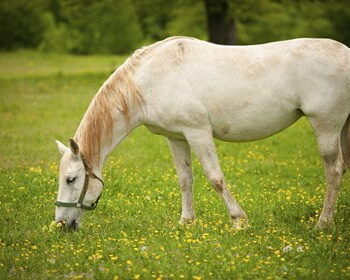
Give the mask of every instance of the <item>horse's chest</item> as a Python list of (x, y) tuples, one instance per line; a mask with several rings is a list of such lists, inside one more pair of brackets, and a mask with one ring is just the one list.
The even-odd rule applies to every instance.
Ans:
[(182, 132), (176, 129), (168, 128), (164, 126), (160, 125), (145, 124), (145, 125), (151, 132), (155, 134), (164, 136), (171, 139), (184, 140), (185, 138)]

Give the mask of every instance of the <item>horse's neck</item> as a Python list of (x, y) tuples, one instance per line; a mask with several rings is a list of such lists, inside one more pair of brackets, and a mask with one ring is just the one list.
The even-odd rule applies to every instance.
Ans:
[(117, 70), (107, 81), (106, 81), (92, 101), (76, 133), (75, 138), (78, 142), (82, 151), (94, 169), (99, 173), (106, 158), (114, 148), (117, 145), (130, 133), (130, 131), (140, 124), (140, 120), (142, 117), (142, 105), (141, 98), (136, 88), (133, 84), (132, 79), (126, 69)]
[[(77, 131), (75, 138), (76, 138), (80, 146), (82, 152), (87, 155), (89, 163), (91, 164), (94, 170), (98, 173), (101, 171), (103, 164), (108, 156), (119, 143), (136, 127), (140, 124), (138, 114), (130, 115), (128, 121), (116, 108), (113, 114), (113, 124), (110, 132), (106, 131), (105, 129), (101, 130), (102, 134), (98, 135), (83, 130), (85, 129), (89, 129), (89, 126), (84, 126), (83, 121), (82, 123)], [(96, 139), (84, 139), (84, 135), (87, 134), (91, 137), (99, 137), (99, 141), (96, 141)], [(105, 124), (95, 124), (103, 126)], [(96, 145), (95, 147), (91, 147), (91, 145)]]
[(131, 131), (139, 125), (140, 125), (140, 118), (138, 112), (133, 112), (135, 113), (131, 115), (127, 121), (124, 116), (117, 110), (117, 121), (114, 123), (112, 136), (110, 141), (106, 141), (101, 147), (101, 150), (100, 157), (102, 160), (100, 163), (100, 168), (102, 168), (102, 166), (105, 160), (108, 156), (120, 142), (121, 142), (129, 135)]

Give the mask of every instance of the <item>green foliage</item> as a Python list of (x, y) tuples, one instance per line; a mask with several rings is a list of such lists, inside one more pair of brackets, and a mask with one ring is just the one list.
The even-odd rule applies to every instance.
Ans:
[(138, 128), (114, 151), (106, 164), (103, 174), (106, 184), (98, 209), (85, 215), (81, 230), (73, 233), (52, 230), (49, 226), (54, 217), (54, 203), (57, 193), (57, 181), (59, 154), (54, 140), (58, 139), (66, 143), (77, 127), (92, 97), (109, 74), (124, 58), (113, 56), (77, 56), (18, 52), (0, 54), (0, 225), (0, 279), (233, 279), (350, 279), (349, 253), (350, 199), (349, 176), (345, 176), (335, 215), (336, 229), (325, 232), (314, 232), (313, 228), (321, 210), (325, 186), (324, 173), (312, 131), (306, 120), (301, 120), (285, 131), (267, 139), (250, 143), (232, 143), (216, 142), (223, 170), (230, 189), (249, 216), (251, 228), (243, 231), (232, 230), (223, 204), (204, 176), (198, 161), (194, 160), (196, 223), (190, 226), (179, 226), (181, 195), (171, 157), (165, 139), (151, 134), (144, 128)]
[[(38, 46), (40, 50), (47, 52), (89, 54), (96, 53), (128, 53), (143, 45), (175, 35), (184, 35), (207, 39), (207, 21), (204, 0), (101, 0), (97, 1), (87, 0), (36, 0), (30, 1), (20, 0), (0, 1), (0, 49), (27, 48), (34, 48)], [(279, 0), (229, 0), (229, 11), (236, 23), (236, 33), (239, 44), (253, 44), (299, 37), (329, 37), (350, 45), (350, 7), (347, 0), (328, 0), (324, 1), (314, 0), (299, 1)]]
[(39, 50), (46, 52), (64, 53), (68, 53), (78, 48), (80, 35), (76, 30), (71, 29), (64, 23), (55, 22), (54, 17), (51, 13), (48, 12), (43, 15), (43, 20), (46, 26), (43, 38), (39, 46)]
[(78, 42), (74, 44), (73, 52), (85, 54), (94, 53), (125, 53), (135, 48), (140, 43), (141, 37), (141, 33), (140, 28), (136, 19), (136, 15), (131, 0), (122, 0), (116, 1), (112, 0), (94, 1), (82, 1), (68, 0), (62, 3), (62, 15), (68, 23), (70, 29), (74, 30), (75, 38)]
[(179, 0), (175, 1), (157, 0), (134, 0), (138, 18), (141, 26), (144, 37), (144, 41), (148, 43), (166, 38), (166, 37), (180, 35), (198, 37), (196, 38), (207, 39), (206, 28), (206, 20), (204, 4), (202, 0)]
[(168, 36), (180, 35), (194, 37), (205, 40), (207, 38), (205, 9), (204, 5), (202, 1), (192, 0), (182, 1), (180, 5), (171, 11), (171, 18), (166, 26), (165, 31)]
[(134, 2), (139, 22), (141, 26), (144, 37), (146, 41), (156, 41), (162, 39), (164, 39), (167, 35), (165, 31), (166, 27), (171, 19), (171, 15), (177, 1), (155, 0), (134, 0)]
[(308, 1), (298, 3), (289, 1), (279, 1), (263, 0), (258, 2), (254, 1), (247, 1), (245, 5), (236, 4), (234, 12), (238, 23), (238, 35), (240, 44), (254, 44), (300, 37), (332, 37), (333, 32), (332, 23), (325, 16), (326, 6), (320, 3), (316, 3)]
[(340, 41), (350, 46), (350, 8), (349, 1), (345, 0), (330, 0), (327, 11), (326, 11), (328, 19), (333, 23), (334, 32), (331, 36), (335, 39)]
[(40, 0), (13, 0), (9, 1), (0, 1), (0, 48), (5, 49), (13, 49), (21, 47), (36, 47), (41, 42), (45, 26), (42, 20), (41, 15), (44, 9), (43, 2)]

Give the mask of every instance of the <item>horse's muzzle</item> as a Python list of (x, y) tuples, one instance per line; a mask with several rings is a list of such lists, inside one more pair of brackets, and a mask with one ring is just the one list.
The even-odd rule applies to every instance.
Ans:
[(79, 225), (78, 221), (74, 220), (73, 220), (69, 223), (67, 223), (63, 221), (58, 221), (57, 224), (61, 224), (61, 228), (65, 230), (70, 230), (75, 231), (79, 229)]

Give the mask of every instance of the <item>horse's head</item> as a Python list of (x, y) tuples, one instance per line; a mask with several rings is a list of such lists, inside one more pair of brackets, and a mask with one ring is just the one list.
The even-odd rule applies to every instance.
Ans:
[(102, 191), (103, 185), (103, 181), (99, 178), (100, 174), (96, 175), (86, 160), (84, 156), (80, 151), (78, 144), (71, 138), (69, 148), (60, 142), (56, 141), (60, 152), (63, 156), (60, 164), (58, 198), (57, 196), (55, 218), (56, 222), (64, 224), (66, 228), (74, 230), (78, 228), (83, 210), (93, 210), (96, 206)]

